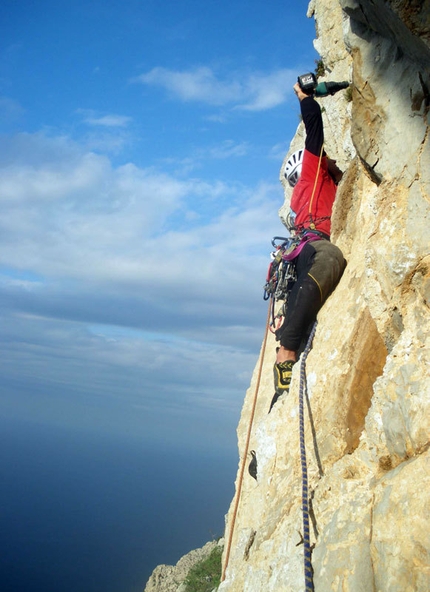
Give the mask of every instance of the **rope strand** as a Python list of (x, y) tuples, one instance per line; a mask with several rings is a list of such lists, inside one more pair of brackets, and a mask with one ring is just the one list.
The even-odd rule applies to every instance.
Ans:
[(226, 548), (226, 552), (222, 574), (221, 581), (224, 581), (229, 561), (232, 541), (242, 488), (243, 479), (249, 446), (251, 434), (260, 384), (263, 364), (267, 341), (270, 320), (271, 304), (269, 300), (268, 314), (267, 317), (265, 335), (260, 358), (260, 362), (256, 385), (246, 440), (239, 476), (232, 519), (231, 526)]
[(324, 144), (322, 144), (321, 148), (315, 180), (311, 197), (309, 204), (309, 211), (310, 227), (311, 229), (315, 229), (315, 221), (313, 220), (312, 209), (313, 201), (315, 193), (318, 180), (319, 170), (320, 172), (321, 163), (323, 152), (323, 148)]
[(300, 372), (299, 407), (300, 446), (301, 463), (302, 471), (302, 502), (303, 524), (304, 560), (305, 592), (313, 592), (314, 588), (313, 581), (313, 572), (311, 560), (311, 556), (309, 520), (309, 504), (308, 481), (305, 441), (304, 426), (304, 388), (306, 388), (306, 360), (311, 348), (317, 325), (317, 321), (315, 321), (306, 346), (302, 356)]

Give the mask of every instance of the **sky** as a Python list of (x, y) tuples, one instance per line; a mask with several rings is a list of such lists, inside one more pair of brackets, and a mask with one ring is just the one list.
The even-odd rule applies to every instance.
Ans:
[(236, 425), (264, 334), (267, 306), (262, 296), (273, 236), (286, 233), (277, 215), (284, 198), (278, 174), (299, 120), (299, 108), (292, 89), (298, 75), (315, 69), (314, 21), (306, 18), (307, 2), (224, 1), (78, 0), (71, 2), (3, 0), (0, 12), (0, 349), (0, 421), (17, 420), (99, 434), (166, 442), (186, 448), (230, 449), (236, 455)]

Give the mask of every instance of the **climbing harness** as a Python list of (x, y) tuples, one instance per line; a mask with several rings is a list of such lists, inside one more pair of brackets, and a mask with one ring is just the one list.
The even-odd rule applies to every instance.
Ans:
[[(283, 237), (274, 237), (272, 240), (272, 245), (276, 250), (271, 253), (271, 261), (269, 265), (263, 297), (265, 301), (270, 299), (270, 317), (269, 328), (271, 332), (275, 333), (282, 323), (283, 318), (286, 313), (290, 293), (297, 279), (296, 264), (296, 259), (307, 242), (323, 239), (330, 239), (325, 234), (317, 230), (309, 230), (307, 229), (295, 236), (287, 238)], [(275, 315), (275, 304), (279, 301), (284, 301), (282, 306)], [(282, 241), (279, 245), (276, 241)]]
[[(263, 297), (265, 301), (270, 299), (269, 306), (269, 328), (273, 333), (276, 328), (276, 318), (282, 322), (282, 318), (285, 314), (289, 294), (297, 278), (295, 265), (294, 261), (285, 258), (297, 248), (301, 241), (295, 237), (273, 237), (272, 244), (275, 250), (271, 254), (271, 261), (269, 265)], [(280, 300), (284, 300), (284, 304), (275, 316), (275, 303)], [(282, 241), (279, 245), (277, 241)]]
[(303, 526), (304, 560), (305, 591), (310, 592), (314, 590), (313, 579), (313, 572), (311, 560), (312, 553), (310, 543), (309, 514), (309, 502), (308, 481), (304, 426), (304, 392), (306, 388), (306, 360), (311, 348), (317, 325), (317, 321), (315, 321), (302, 356), (300, 371), (299, 406), (300, 447), (302, 474), (302, 504)]
[(260, 361), (253, 401), (251, 411), (250, 419), (242, 459), (238, 481), (232, 518), (230, 531), (226, 546), (224, 564), (222, 572), (221, 581), (225, 580), (226, 571), (228, 566), (235, 524), (238, 510), (242, 487), (245, 468), (247, 460), (252, 428), (255, 412), (258, 394), (261, 380), (262, 370), (267, 341), (270, 315), (270, 304), (267, 317), (265, 335), (263, 342), (260, 358)]

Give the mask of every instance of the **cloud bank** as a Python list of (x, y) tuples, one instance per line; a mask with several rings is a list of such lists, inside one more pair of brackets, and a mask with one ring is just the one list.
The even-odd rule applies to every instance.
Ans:
[[(0, 292), (2, 315), (1, 362), (4, 381), (2, 392), (21, 391), (24, 409), (6, 395), (1, 402), (9, 412), (46, 417), (61, 403), (71, 421), (79, 415), (76, 401), (90, 392), (86, 407), (95, 411), (91, 421), (96, 422), (97, 398), (108, 400), (130, 430), (147, 425), (157, 409), (163, 408), (165, 423), (189, 415), (208, 408), (223, 417), (241, 401), (261, 342), (266, 307), (261, 297), (268, 260), (269, 238), (277, 226), (278, 187), (264, 184), (252, 188), (236, 184), (192, 178), (179, 179), (165, 171), (129, 163), (117, 166), (106, 156), (88, 150), (64, 136), (50, 137), (43, 134), (20, 134), (2, 141), (0, 152)], [(222, 144), (214, 158), (238, 147)], [(37, 401), (28, 394), (39, 390)]]

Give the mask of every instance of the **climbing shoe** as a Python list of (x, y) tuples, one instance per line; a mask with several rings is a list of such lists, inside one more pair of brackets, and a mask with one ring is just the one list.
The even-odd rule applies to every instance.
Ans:
[(292, 373), (292, 369), (295, 362), (291, 360), (287, 360), (287, 361), (279, 363), (275, 363), (274, 368), (274, 377), (275, 393), (273, 398), (269, 409), (269, 413), (279, 397), (287, 393), (288, 393), (291, 380)]

